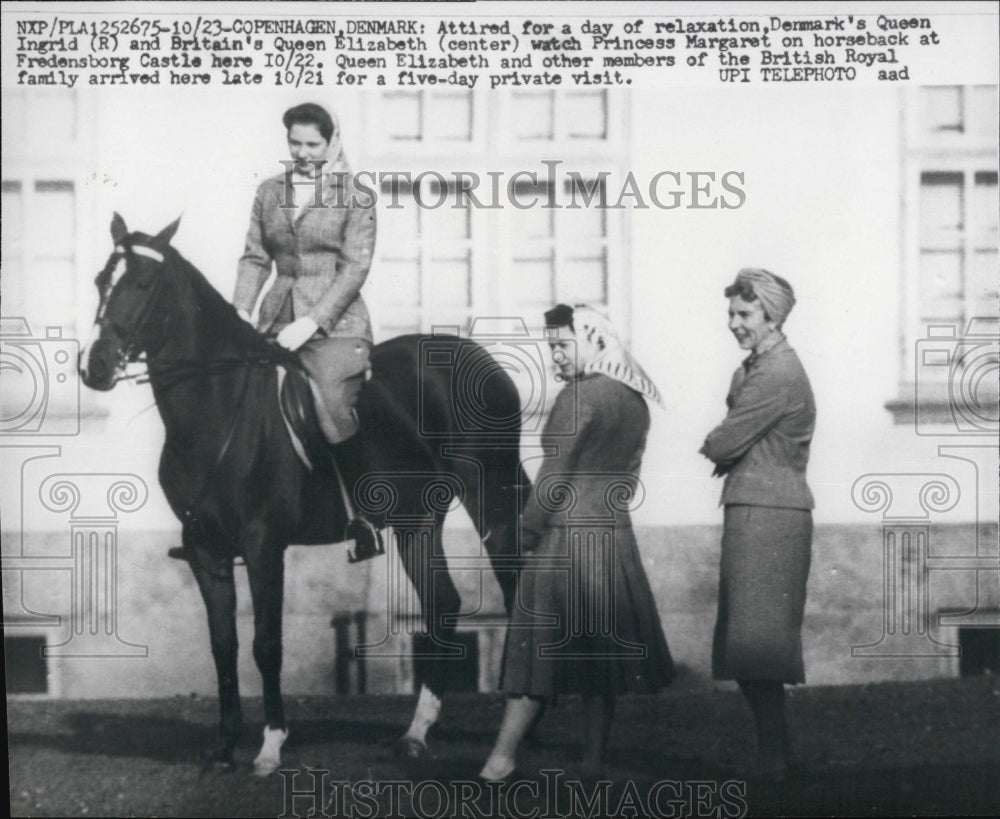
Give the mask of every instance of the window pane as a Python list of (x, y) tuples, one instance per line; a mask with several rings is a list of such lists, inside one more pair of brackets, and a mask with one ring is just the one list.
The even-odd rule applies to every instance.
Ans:
[(76, 120), (76, 98), (72, 90), (41, 93), (32, 97), (29, 104), (27, 136), (29, 143), (39, 142), (44, 143), (62, 143), (75, 141), (77, 137)]
[(558, 278), (557, 301), (582, 301), (592, 305), (601, 304), (606, 301), (606, 265), (604, 255), (588, 258), (565, 258)]
[[(379, 247), (395, 257), (416, 255), (417, 244), (420, 233), (419, 208), (413, 199), (409, 185), (405, 183), (394, 183), (387, 181), (382, 183), (378, 221)], [(391, 237), (391, 242), (385, 241), (385, 237)]]
[(988, 138), (990, 144), (996, 144), (998, 140), (998, 127), (1000, 127), (1000, 112), (998, 112), (998, 103), (997, 86), (975, 86), (970, 89), (970, 104), (972, 125), (975, 135)]
[(48, 259), (71, 259), (74, 253), (75, 243), (75, 199), (73, 183), (61, 181), (38, 181), (34, 187), (38, 200), (37, 205), (39, 214), (44, 214), (45, 224), (45, 244), (37, 249), (37, 258)]
[(995, 234), (998, 229), (998, 185), (998, 175), (995, 171), (975, 173), (970, 214), (974, 229), (992, 230)]
[(998, 265), (998, 253), (996, 248), (974, 251), (969, 273), (969, 300), (972, 306), (973, 316), (996, 316), (998, 309)]
[(4, 180), (2, 184), (2, 211), (0, 211), (0, 232), (2, 248), (0, 255), (0, 280), (2, 295), (1, 304), (5, 316), (19, 316), (24, 314), (23, 293), (23, 281), (24, 228), (22, 187), (19, 181)]
[(4, 90), (2, 94), (2, 148), (4, 153), (11, 151), (22, 151), (26, 148), (25, 141), (26, 122), (25, 117), (26, 111), (25, 98), (23, 92)]
[(553, 258), (551, 254), (544, 258), (518, 258), (514, 260), (509, 272), (508, 287), (510, 293), (516, 297), (517, 301), (532, 304), (549, 302), (550, 307), (553, 296), (554, 282)]
[[(597, 206), (603, 193), (598, 193), (589, 206), (577, 208), (567, 208), (559, 211), (559, 231), (561, 236), (600, 238), (606, 236), (606, 210)], [(578, 199), (578, 204), (582, 204)]]
[(556, 209), (542, 206), (554, 200), (551, 186), (546, 184), (534, 184), (527, 180), (518, 180), (515, 184), (513, 193), (516, 201), (521, 207), (510, 206), (505, 209), (512, 217), (512, 239), (516, 244), (528, 239), (551, 238), (555, 233), (554, 217)]
[(378, 293), (388, 303), (395, 305), (407, 305), (412, 306), (420, 304), (420, 290), (419, 286), (420, 264), (418, 259), (413, 260), (395, 259), (383, 259), (379, 264), (376, 276)]
[(473, 109), (471, 92), (431, 92), (429, 102), (429, 114), (427, 122), (427, 138), (432, 139), (456, 141), (471, 141), (473, 133)]
[(963, 296), (962, 255), (961, 251), (924, 251), (920, 257), (920, 281), (921, 315), (926, 318), (959, 319), (963, 314)]
[(962, 95), (962, 89), (958, 86), (942, 86), (921, 89), (923, 101), (922, 120), (924, 130), (931, 132), (954, 131), (961, 131), (963, 126)]
[[(425, 210), (423, 214), (425, 226), (434, 237), (439, 240), (467, 240), (470, 236), (470, 212), (467, 207), (454, 207), (456, 200), (455, 192), (451, 191), (443, 205), (432, 210)], [(436, 193), (428, 197), (430, 201), (436, 202), (440, 194)]]
[(962, 228), (962, 187), (963, 177), (961, 173), (943, 172), (926, 172), (921, 175), (920, 225), (922, 233), (944, 229), (954, 230)]
[(23, 301), (25, 315), (33, 327), (39, 324), (73, 327), (75, 323), (75, 263), (70, 259), (53, 259), (37, 259), (31, 264), (30, 271), (31, 278), (24, 290)]
[(5, 271), (8, 263), (20, 258), (23, 252), (23, 206), (22, 187), (20, 182), (4, 180), (2, 184), (2, 212), (0, 212), (0, 235), (2, 235), (2, 263)]
[(563, 130), (570, 139), (607, 139), (607, 100), (605, 91), (593, 92), (568, 92), (562, 112), (565, 118)]
[(435, 305), (467, 306), (471, 305), (470, 290), (470, 255), (467, 251), (457, 258), (447, 258), (431, 257), (427, 276), (427, 304), (433, 316)]
[(387, 139), (397, 141), (419, 141), (422, 137), (421, 121), (422, 103), (420, 92), (391, 92), (384, 95), (384, 126), (387, 130)]
[(513, 92), (512, 99), (514, 135), (516, 139), (550, 140), (554, 139), (554, 92), (546, 91), (542, 92)]

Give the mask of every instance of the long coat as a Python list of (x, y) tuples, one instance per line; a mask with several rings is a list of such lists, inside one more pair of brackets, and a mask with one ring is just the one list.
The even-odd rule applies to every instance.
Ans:
[(505, 648), (501, 687), (506, 693), (548, 697), (567, 692), (601, 694), (631, 691), (653, 693), (673, 681), (674, 668), (631, 524), (628, 504), (636, 489), (649, 423), (649, 412), (643, 398), (636, 391), (602, 374), (588, 374), (571, 383), (558, 394), (542, 436), (547, 452), (521, 517), (523, 548), (527, 548)]
[[(239, 262), (233, 305), (251, 313), (274, 265), (277, 273), (274, 283), (261, 302), (258, 330), (273, 334), (292, 321), (307, 316), (313, 319), (327, 336), (359, 338), (372, 342), (370, 318), (360, 292), (371, 266), (376, 234), (375, 202), (365, 203), (348, 178), (330, 173), (323, 178), (322, 207), (314, 207), (312, 200), (304, 209), (294, 207), (287, 175), (281, 174), (259, 185), (253, 205), (244, 253)], [(313, 198), (316, 192), (307, 185), (295, 184), (295, 196)]]

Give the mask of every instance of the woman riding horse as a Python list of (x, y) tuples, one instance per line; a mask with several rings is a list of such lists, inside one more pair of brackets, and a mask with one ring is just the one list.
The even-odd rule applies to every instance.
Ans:
[[(206, 608), (219, 687), (221, 744), (207, 759), (230, 767), (242, 724), (238, 678), (234, 557), (244, 559), (254, 612), (253, 654), (262, 677), (265, 715), (264, 743), (254, 765), (258, 775), (272, 774), (280, 765), (280, 749), (288, 732), (281, 698), (283, 558), (286, 545), (332, 543), (341, 535), (346, 519), (335, 484), (319, 470), (309, 470), (297, 455), (279, 407), (277, 362), (290, 366), (290, 353), (266, 342), (170, 244), (177, 222), (155, 236), (130, 232), (117, 214), (111, 225), (115, 248), (96, 281), (100, 297), (94, 330), (80, 358), (81, 380), (92, 389), (108, 390), (127, 376), (126, 364), (143, 358), (165, 432), (158, 477), (170, 506), (182, 524), (182, 541)], [(358, 400), (361, 438), (377, 484), (357, 496), (394, 527), (399, 557), (421, 604), (424, 662), (416, 669), (421, 701), (402, 745), (409, 754), (424, 751), (427, 728), (434, 722), (454, 654), (456, 625), (462, 602), (449, 575), (442, 546), (442, 523), (457, 498), (472, 518), (489, 558), (480, 565), (496, 574), (508, 613), (513, 603), (518, 564), (516, 514), (528, 483), (519, 459), (520, 401), (512, 380), (481, 345), (455, 336), (398, 336), (372, 348), (372, 377), (362, 385)]]

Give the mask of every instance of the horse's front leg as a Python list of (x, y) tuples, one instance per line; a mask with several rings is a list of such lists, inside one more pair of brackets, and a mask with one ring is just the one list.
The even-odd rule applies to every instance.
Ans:
[(253, 527), (244, 540), (244, 552), (254, 609), (254, 628), (253, 654), (262, 677), (265, 715), (265, 724), (262, 747), (254, 762), (254, 773), (259, 776), (267, 776), (275, 772), (281, 765), (281, 748), (288, 735), (283, 709), (280, 679), (282, 660), (282, 624), (284, 545), (276, 542), (264, 532)]
[(230, 770), (234, 768), (233, 751), (242, 729), (242, 721), (237, 668), (238, 645), (236, 625), (236, 594), (231, 560), (214, 558), (204, 547), (194, 546), (191, 565), (207, 609), (211, 648), (217, 671), (220, 713), (220, 745), (209, 753), (204, 762), (204, 767), (220, 766)]

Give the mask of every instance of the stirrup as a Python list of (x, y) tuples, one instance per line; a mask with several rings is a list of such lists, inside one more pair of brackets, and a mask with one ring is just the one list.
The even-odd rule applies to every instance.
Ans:
[(385, 554), (384, 542), (380, 531), (376, 529), (370, 521), (363, 517), (356, 517), (350, 521), (345, 529), (344, 539), (354, 541), (354, 549), (347, 548), (348, 562), (355, 563)]

